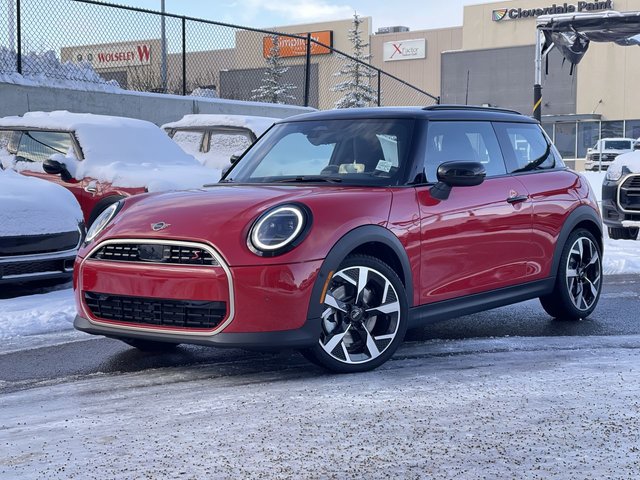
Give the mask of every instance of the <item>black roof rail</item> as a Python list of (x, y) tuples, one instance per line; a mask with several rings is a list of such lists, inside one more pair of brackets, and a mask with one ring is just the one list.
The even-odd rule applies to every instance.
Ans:
[(431, 111), (446, 110), (461, 110), (484, 111), (490, 112), (505, 113), (516, 114), (521, 115), (521, 113), (517, 111), (503, 108), (495, 107), (488, 107), (471, 105), (449, 104), (439, 104), (423, 107), (423, 110)]

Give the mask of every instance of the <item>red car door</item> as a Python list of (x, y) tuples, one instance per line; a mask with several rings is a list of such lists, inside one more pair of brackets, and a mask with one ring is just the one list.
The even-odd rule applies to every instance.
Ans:
[(431, 121), (428, 128), (425, 167), (428, 182), (435, 181), (437, 166), (446, 161), (479, 161), (484, 165), (488, 176), (482, 184), (470, 187), (453, 187), (447, 200), (436, 200), (430, 193), (431, 186), (418, 187), (417, 191), (421, 220), (421, 287), (420, 302), (424, 304), (501, 288), (524, 282), (527, 275), (527, 264), (532, 231), (532, 203), (525, 187), (519, 179), (506, 173), (506, 166), (492, 125), (488, 122), (442, 122)]

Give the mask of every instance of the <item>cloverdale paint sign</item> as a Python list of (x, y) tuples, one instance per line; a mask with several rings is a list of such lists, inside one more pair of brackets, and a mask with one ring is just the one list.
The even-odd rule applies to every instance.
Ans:
[(110, 46), (102, 46), (92, 49), (85, 48), (73, 52), (72, 56), (74, 60), (80, 62), (85, 61), (91, 63), (93, 67), (98, 69), (104, 68), (130, 66), (149, 65), (151, 62), (151, 44), (131, 44), (129, 45), (117, 44)]
[(597, 11), (609, 10), (613, 9), (613, 0), (608, 0), (604, 1), (580, 1), (576, 3), (572, 3), (554, 4), (550, 6), (541, 8), (505, 8), (492, 10), (492, 20), (497, 22), (505, 20), (511, 20), (532, 19), (544, 15), (553, 15), (569, 13), (583, 13)]
[(383, 61), (393, 61), (419, 59), (424, 59), (426, 56), (426, 41), (423, 37), (422, 39), (401, 40), (390, 42), (385, 42), (383, 46)]

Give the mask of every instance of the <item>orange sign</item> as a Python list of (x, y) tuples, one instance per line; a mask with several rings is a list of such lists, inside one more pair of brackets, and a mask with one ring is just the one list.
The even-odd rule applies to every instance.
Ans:
[[(306, 38), (297, 38), (285, 36), (278, 36), (278, 42), (280, 49), (280, 57), (285, 57), (306, 56)], [(330, 54), (332, 49), (328, 48), (333, 46), (333, 31), (320, 31), (318, 32), (311, 32), (311, 38), (315, 41), (327, 46), (326, 47), (313, 42), (311, 42), (311, 55)], [(263, 38), (263, 56), (267, 58), (273, 45), (273, 36), (268, 36)], [(302, 37), (306, 37), (307, 33), (294, 34)]]

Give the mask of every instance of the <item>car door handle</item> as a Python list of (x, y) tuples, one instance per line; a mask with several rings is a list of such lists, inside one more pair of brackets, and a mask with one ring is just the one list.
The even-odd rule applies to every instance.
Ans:
[(514, 204), (526, 201), (529, 199), (529, 195), (517, 195), (515, 196), (510, 197), (507, 199), (507, 203)]

